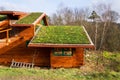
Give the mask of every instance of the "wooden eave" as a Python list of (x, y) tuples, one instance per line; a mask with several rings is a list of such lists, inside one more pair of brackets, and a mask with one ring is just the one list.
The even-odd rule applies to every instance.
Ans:
[(32, 24), (10, 24), (10, 26), (15, 27), (26, 27), (35, 26)]
[(0, 33), (12, 30), (12, 28), (6, 28), (1, 30), (0, 29)]
[(23, 15), (28, 13), (16, 11), (0, 11), (0, 14), (3, 15), (14, 15), (12, 16), (19, 15)]
[(4, 26), (2, 25), (4, 25), (9, 21), (7, 20), (2, 20), (4, 21), (0, 21), (0, 28)]
[[(62, 47), (60, 48), (64, 47), (65, 49), (65, 47), (70, 48), (90, 48), (95, 49), (95, 47), (87, 32), (85, 28), (83, 27), (85, 26), (82, 26), (90, 42), (89, 44), (59, 44), (45, 43), (34, 43), (30, 42), (28, 46), (29, 47)], [(34, 38), (34, 37), (33, 36), (33, 38)], [(31, 41), (32, 41), (32, 40), (31, 39)]]
[(29, 43), (28, 47), (49, 47), (53, 48), (55, 47), (62, 48), (66, 48), (64, 47), (69, 48), (90, 48), (94, 49), (95, 48), (93, 44), (57, 44), (43, 43)]
[(45, 18), (44, 22), (45, 20), (47, 27), (48, 25), (46, 18), (46, 14), (44, 12), (37, 20), (33, 22), (34, 25), (38, 24), (43, 18)]

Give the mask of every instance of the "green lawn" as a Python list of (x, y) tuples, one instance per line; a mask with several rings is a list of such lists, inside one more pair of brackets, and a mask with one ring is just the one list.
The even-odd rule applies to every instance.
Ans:
[(13, 68), (12, 69), (8, 68), (0, 68), (0, 80), (119, 80), (120, 78), (120, 72), (111, 72), (107, 73), (107, 72), (102, 73), (96, 72), (88, 73), (84, 73), (79, 69), (71, 68), (73, 69), (66, 69), (62, 68), (58, 69), (23, 69), (15, 68), (17, 69)]
[[(106, 51), (102, 53), (99, 53), (99, 54), (96, 52), (90, 51), (92, 52), (86, 51), (85, 58), (85, 65), (84, 65), (79, 68), (69, 68), (67, 69), (63, 68), (55, 69), (39, 68), (28, 69), (22, 68), (15, 68), (1, 67), (0, 65), (0, 80), (120, 80), (120, 55), (119, 51), (118, 53), (114, 52), (116, 53), (106, 52)], [(98, 64), (96, 64), (97, 60), (99, 61)]]
[(83, 29), (83, 27), (79, 26), (48, 26), (50, 27), (43, 26), (39, 31), (35, 37), (32, 41), (32, 43), (46, 43), (61, 44), (89, 44), (90, 43), (87, 36), (86, 35), (86, 34)]
[(39, 16), (43, 13), (32, 13), (27, 16), (17, 21), (16, 24), (31, 24), (39, 17), (41, 17)]

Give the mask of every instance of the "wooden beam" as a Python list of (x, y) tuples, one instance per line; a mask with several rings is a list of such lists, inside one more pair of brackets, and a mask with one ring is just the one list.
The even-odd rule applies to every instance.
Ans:
[(7, 29), (6, 34), (6, 43), (8, 43), (9, 39), (9, 31)]
[(37, 25), (46, 15), (44, 12), (41, 16), (40, 14), (40, 17), (32, 23), (35, 25)]
[(34, 25), (32, 24), (10, 24), (10, 26), (15, 27), (30, 27)]
[(28, 13), (17, 11), (0, 11), (0, 14), (3, 15), (10, 15), (10, 14), (14, 16), (15, 15), (23, 15)]
[(7, 20), (0, 21), (0, 28), (3, 28), (3, 26), (8, 26), (9, 24), (9, 20), (5, 19)]
[(54, 48), (55, 47), (60, 48), (64, 47), (65, 48), (90, 48), (94, 49), (95, 48), (94, 45), (90, 44), (51, 44), (47, 43), (49, 44), (45, 43), (29, 43), (28, 47), (53, 47)]
[(9, 31), (13, 29), (12, 28), (8, 28), (8, 29), (1, 30), (0, 33), (5, 32), (6, 32), (6, 42), (8, 46), (9, 40)]
[(6, 29), (0, 30), (0, 33), (5, 32), (13, 29), (11, 28)]

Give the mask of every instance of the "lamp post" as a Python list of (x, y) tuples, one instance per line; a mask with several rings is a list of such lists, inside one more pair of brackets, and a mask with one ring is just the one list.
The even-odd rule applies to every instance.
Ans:
[(92, 21), (95, 22), (95, 43), (94, 41), (95, 45), (95, 51), (97, 47), (97, 37), (98, 29), (97, 31), (98, 26), (97, 23), (97, 19), (101, 17), (98, 15), (96, 15), (98, 14), (94, 11), (93, 10), (89, 18), (90, 19), (94, 20)]

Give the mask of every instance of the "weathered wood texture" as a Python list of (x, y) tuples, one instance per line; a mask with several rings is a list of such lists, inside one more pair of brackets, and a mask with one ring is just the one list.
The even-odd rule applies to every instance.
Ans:
[[(6, 20), (4, 21), (1, 23), (0, 22), (0, 27), (2, 27), (2, 28), (10, 25), (12, 28), (12, 31), (11, 29), (9, 36), (11, 37), (9, 38), (14, 37), (18, 36), (17, 37), (19, 38), (14, 41), (11, 41), (9, 45), (7, 45), (0, 47), (0, 64), (3, 65), (9, 65), (9, 67), (12, 62), (12, 58), (13, 59), (16, 61), (20, 62), (33, 63), (38, 66), (50, 66), (50, 52), (51, 48), (28, 48), (27, 45), (28, 43), (34, 35), (35, 25), (38, 23), (40, 23), (40, 21), (36, 22), (36, 24), (34, 25), (28, 25), (30, 26), (23, 25), (19, 27), (19, 25), (13, 27), (14, 26), (11, 26), (13, 24), (8, 23), (10, 22)], [(13, 12), (7, 11), (9, 12), (0, 12), (0, 14), (7, 14), (9, 19), (18, 19), (23, 17), (24, 16), (28, 14), (25, 14), (17, 12)], [(3, 37), (6, 38), (6, 32), (5, 34), (4, 32), (0, 34), (0, 36), (4, 36), (0, 38), (3, 39)]]
[(28, 48), (27, 45), (28, 41), (34, 36), (34, 27), (32, 26), (30, 27), (21, 27), (23, 28), (19, 27), (13, 27), (16, 28), (12, 30), (15, 30), (12, 32), (16, 32), (13, 34), (17, 34), (18, 37), (20, 37), (20, 39), (18, 39), (14, 42), (10, 44), (9, 45), (4, 47), (0, 49), (0, 64), (5, 65), (10, 65), (12, 61), (13, 58), (15, 61), (22, 62), (32, 63), (32, 61), (35, 65), (40, 66), (50, 66), (50, 48)]
[(24, 16), (28, 14), (28, 13), (21, 12), (17, 11), (0, 11), (0, 14), (3, 15), (7, 15), (9, 19), (15, 19), (16, 20), (23, 17)]
[(51, 66), (52, 68), (63, 67), (69, 68), (72, 67), (78, 67), (84, 64), (83, 61), (84, 63), (84, 56), (83, 52), (84, 54), (84, 49), (82, 48), (76, 48), (75, 53), (74, 51), (73, 56), (54, 56), (52, 52), (51, 53)]
[[(8, 60), (10, 62), (13, 57), (14, 59), (13, 54), (17, 54), (16, 55), (22, 53), (25, 54), (29, 52), (29, 51), (26, 47), (26, 40), (30, 40), (28, 39), (32, 38), (33, 34), (33, 27), (29, 27), (31, 28), (24, 29), (20, 28), (17, 36), (21, 37), (21, 38), (12, 43), (7, 46), (2, 47), (0, 50), (0, 62), (7, 63)], [(21, 59), (23, 55), (21, 54)], [(18, 59), (20, 59), (19, 57)]]
[(9, 20), (2, 20), (4, 21), (0, 21), (0, 29), (2, 29), (9, 25)]
[(20, 38), (16, 40), (16, 41), (11, 44), (0, 49), (0, 64), (5, 65), (9, 65), (9, 67), (12, 62), (12, 58), (13, 59), (16, 61), (20, 62), (33, 63), (37, 66), (50, 66), (54, 68), (55, 67), (78, 67), (82, 65), (83, 65), (83, 56), (84, 58), (83, 53), (84, 49), (82, 48), (76, 48), (75, 53), (74, 51), (73, 56), (53, 56), (52, 52), (51, 54), (51, 50), (50, 46), (48, 49), (47, 47), (41, 48), (43, 47), (39, 48), (31, 48), (27, 47), (27, 42), (28, 44), (27, 40), (28, 42), (34, 35), (34, 28), (36, 27), (31, 26), (29, 27), (13, 27), (13, 31), (15, 35), (16, 33), (19, 38), (20, 36)]
[(23, 45), (20, 46), (16, 47), (15, 47), (12, 49), (6, 52), (7, 53), (0, 54), (0, 64), (5, 65), (10, 65), (12, 61), (12, 59), (13, 59), (18, 62), (33, 63), (37, 66), (50, 66), (50, 51), (49, 50), (51, 49), (43, 48), (38, 49), (32, 48), (28, 48)]
[[(1, 21), (0, 24), (0, 31), (1, 31), (5, 29), (9, 26), (9, 20), (3, 20), (5, 21)], [(0, 32), (0, 39), (6, 37), (6, 32)]]

